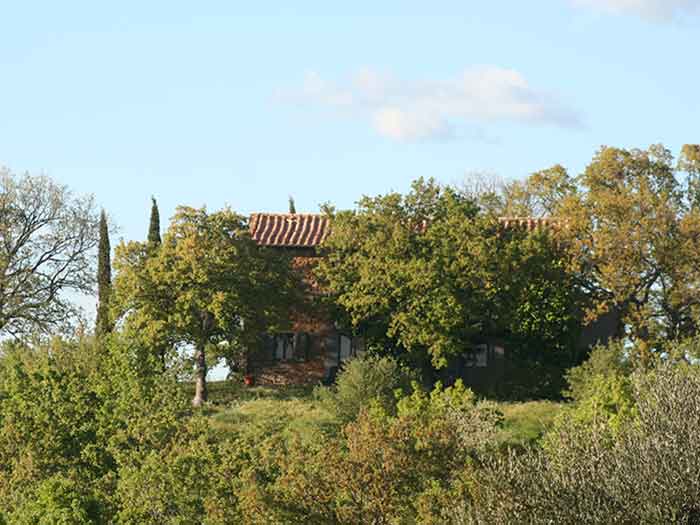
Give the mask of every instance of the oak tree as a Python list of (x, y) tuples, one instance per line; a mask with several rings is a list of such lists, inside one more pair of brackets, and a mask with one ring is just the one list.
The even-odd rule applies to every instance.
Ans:
[(572, 286), (556, 240), (546, 232), (532, 233), (520, 229), (504, 230), (494, 215), (480, 212), (473, 200), (449, 187), (442, 187), (432, 181), (418, 180), (406, 196), (395, 193), (360, 200), (357, 211), (336, 213), (333, 218), (333, 229), (323, 248), (324, 256), (317, 271), (333, 302), (338, 305), (340, 321), (362, 332), (370, 342), (406, 350), (420, 362), (424, 355), (437, 369), (446, 365), (450, 357), (468, 354), (484, 335), (504, 337), (523, 348), (529, 347), (545, 353), (571, 350), (577, 323), (577, 290)]
[(559, 202), (557, 213), (567, 220), (566, 241), (572, 255), (569, 260), (581, 286), (595, 301), (589, 317), (611, 310), (620, 313), (625, 336), (636, 342), (641, 352), (661, 349), (666, 341), (697, 335), (700, 298), (697, 292), (700, 282), (700, 268), (697, 264), (697, 255), (700, 251), (700, 215), (691, 186), (684, 185), (680, 172), (676, 170), (671, 153), (659, 144), (646, 150), (605, 147), (599, 150), (589, 165), (576, 181), (580, 191), (571, 193)]
[(94, 250), (98, 241), (98, 217), (92, 196), (76, 196), (66, 187), (56, 183), (46, 176), (17, 175), (7, 170), (0, 170), (0, 334), (19, 336), (38, 330), (47, 331), (69, 324), (78, 310), (66, 292), (93, 293), (95, 281), (95, 265)]
[(192, 404), (199, 407), (207, 399), (206, 380), (206, 351), (221, 346), (250, 347), (270, 327), (283, 321), (289, 305), (297, 296), (298, 285), (288, 260), (281, 255), (260, 247), (250, 238), (245, 218), (227, 209), (213, 213), (200, 209), (180, 207), (176, 212), (157, 252), (150, 251), (146, 243), (132, 242), (117, 247), (115, 260), (118, 307), (127, 328), (134, 326), (143, 338), (156, 348), (167, 342), (172, 346), (191, 345), (195, 350), (195, 396)]

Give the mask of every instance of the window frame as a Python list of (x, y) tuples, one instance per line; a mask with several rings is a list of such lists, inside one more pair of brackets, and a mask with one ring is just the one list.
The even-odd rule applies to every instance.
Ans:
[[(339, 366), (348, 361), (358, 356), (360, 349), (360, 343), (359, 345), (360, 338), (344, 333), (339, 333), (337, 341), (337, 362)], [(350, 341), (350, 349), (348, 357), (343, 358), (342, 354), (342, 350), (343, 338)]]
[[(295, 350), (294, 345), (294, 332), (281, 332), (277, 333), (271, 334), (273, 340), (272, 355), (272, 360), (276, 362), (285, 362), (294, 361)], [(282, 358), (278, 357), (278, 349), (280, 340), (283, 342)]]
[(467, 368), (488, 368), (496, 364), (497, 360), (505, 358), (506, 349), (505, 345), (499, 341), (486, 341), (473, 345), (473, 352), (470, 359), (464, 358), (464, 366)]

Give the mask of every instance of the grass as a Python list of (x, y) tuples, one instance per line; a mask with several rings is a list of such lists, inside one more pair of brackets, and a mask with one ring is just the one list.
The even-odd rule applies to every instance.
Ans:
[(538, 440), (550, 426), (565, 404), (542, 400), (536, 401), (505, 403), (499, 403), (498, 407), (504, 416), (503, 422), (497, 437), (499, 443), (506, 446), (514, 446), (531, 444)]
[[(244, 401), (261, 400), (259, 399), (274, 400), (310, 399), (314, 387), (306, 385), (304, 386), (256, 386), (248, 387), (237, 381), (213, 381), (207, 383), (210, 405), (217, 406), (223, 406)], [(188, 386), (194, 395), (193, 386)]]
[(248, 435), (260, 435), (261, 439), (277, 433), (282, 436), (294, 435), (306, 439), (313, 439), (317, 432), (330, 431), (334, 423), (332, 416), (322, 409), (312, 396), (313, 386), (259, 386), (247, 387), (239, 383), (230, 381), (210, 382), (209, 394), (210, 400), (205, 413), (210, 417), (213, 428), (226, 432), (244, 432)]
[[(248, 387), (233, 381), (219, 381), (208, 383), (210, 401), (205, 412), (210, 418), (213, 426), (222, 432), (237, 432), (244, 428), (246, 432), (259, 432), (261, 436), (273, 433), (290, 434), (294, 433), (312, 439), (316, 432), (333, 431), (335, 423), (331, 415), (327, 413), (313, 397), (313, 386), (279, 386), (275, 387), (259, 386)], [(497, 407), (503, 414), (503, 421), (495, 440), (500, 446), (522, 446), (536, 442), (552, 424), (555, 417), (562, 410), (563, 404), (550, 401), (530, 401), (526, 402), (498, 402)]]

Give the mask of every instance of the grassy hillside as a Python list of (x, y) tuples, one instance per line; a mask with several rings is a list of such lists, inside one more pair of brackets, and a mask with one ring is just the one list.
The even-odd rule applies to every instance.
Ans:
[[(288, 386), (284, 387), (266, 387), (260, 386), (250, 387), (227, 381), (209, 383), (210, 404), (206, 411), (216, 428), (225, 432), (240, 432), (244, 426), (246, 433), (256, 430), (267, 433), (294, 434), (309, 437), (314, 433), (332, 427), (334, 423), (333, 418), (312, 395), (313, 387)], [(497, 408), (504, 415), (497, 442), (504, 445), (515, 446), (531, 443), (537, 440), (551, 424), (564, 405), (549, 401), (531, 401), (518, 403), (497, 403)]]

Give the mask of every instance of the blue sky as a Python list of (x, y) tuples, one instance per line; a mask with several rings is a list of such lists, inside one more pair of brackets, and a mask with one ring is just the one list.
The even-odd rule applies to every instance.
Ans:
[(240, 212), (285, 210), (288, 194), (295, 196), (298, 211), (316, 211), (324, 200), (348, 208), (362, 195), (405, 189), (420, 175), (458, 183), (467, 172), (486, 171), (511, 180), (560, 162), (577, 174), (601, 144), (631, 147), (663, 142), (675, 152), (686, 142), (698, 142), (700, 67), (700, 0), (556, 0), (468, 2), (413, 1), (345, 2), (351, 7), (335, 7), (336, 2), (131, 2), (4, 2), (0, 8), (0, 163), (17, 172), (44, 173), (82, 193), (93, 193), (120, 228), (119, 237), (142, 238), (146, 234), (150, 195), (157, 196), (165, 220), (179, 203), (216, 209), (228, 204)]

